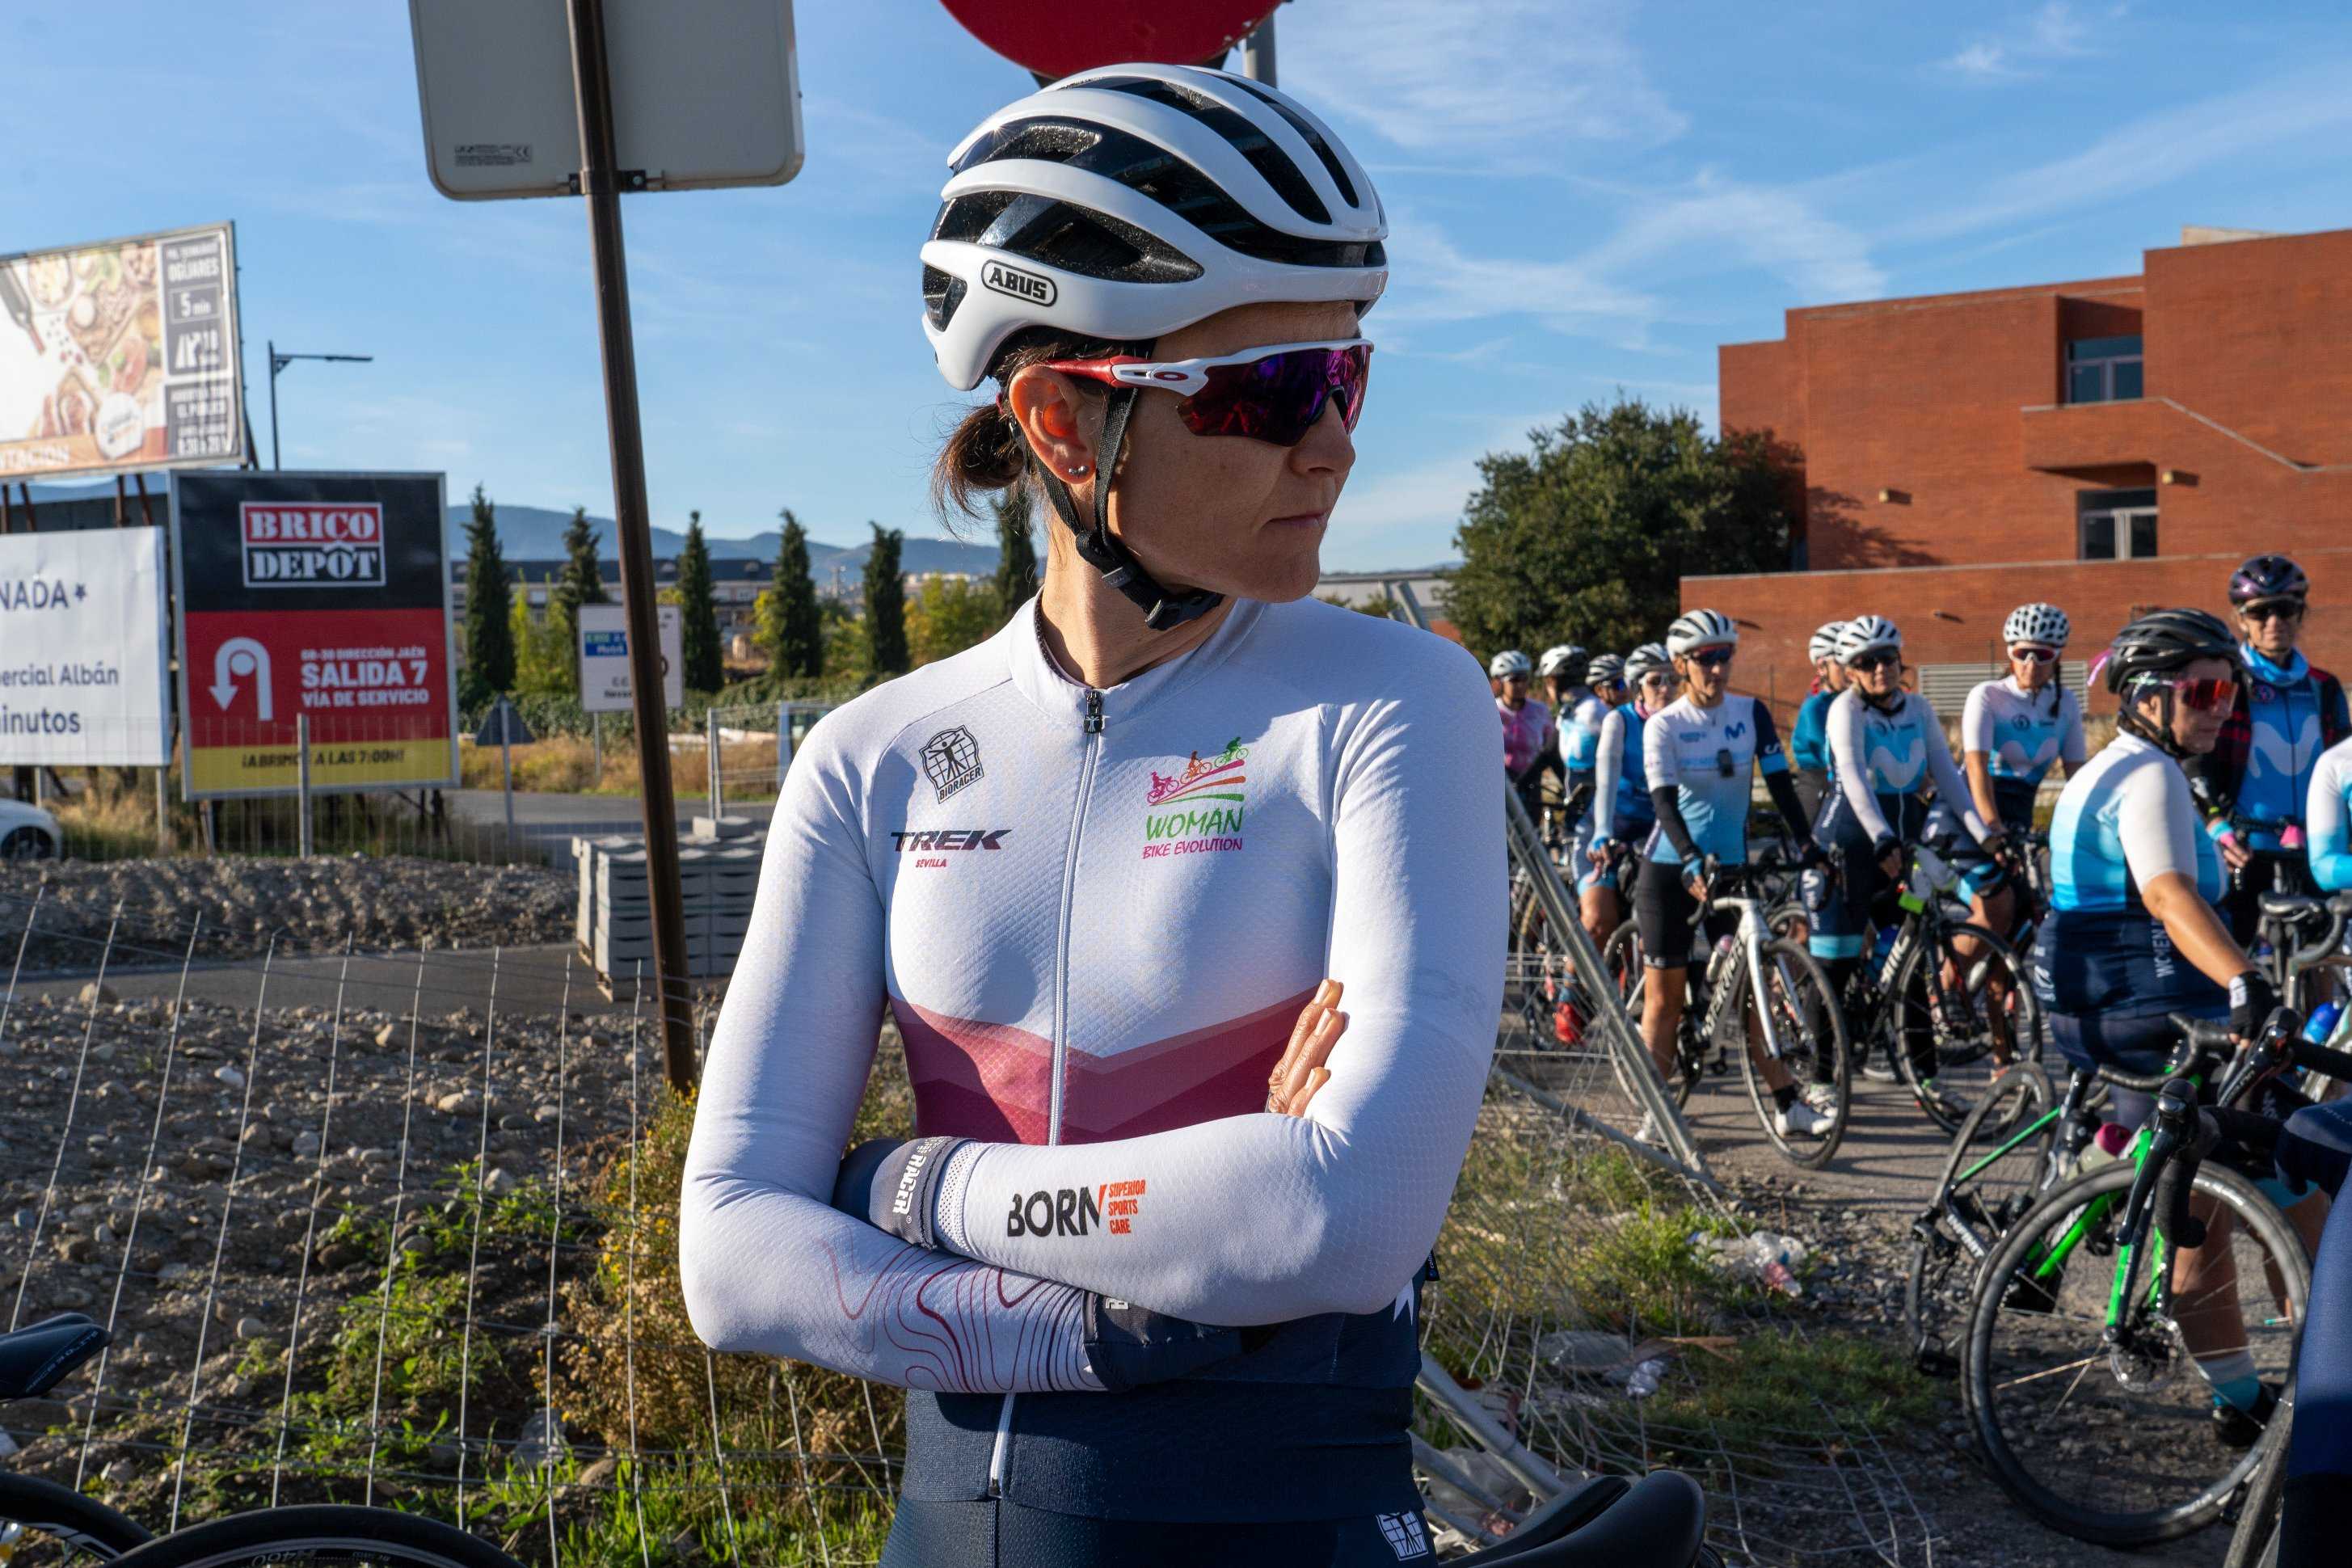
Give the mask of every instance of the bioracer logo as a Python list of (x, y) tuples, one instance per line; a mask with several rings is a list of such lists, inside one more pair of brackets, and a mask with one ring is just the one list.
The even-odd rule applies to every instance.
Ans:
[(892, 1213), (902, 1215), (911, 1213), (913, 1194), (930, 1158), (928, 1151), (919, 1151), (910, 1154), (900, 1176), (893, 1200)]
[(1053, 279), (1007, 266), (1001, 262), (992, 260), (983, 267), (982, 280), (986, 287), (1034, 304), (1051, 307), (1055, 301), (1057, 290)]

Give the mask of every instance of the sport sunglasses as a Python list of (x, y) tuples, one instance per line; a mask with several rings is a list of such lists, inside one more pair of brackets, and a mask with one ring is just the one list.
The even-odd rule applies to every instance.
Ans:
[(1731, 663), (1735, 656), (1735, 649), (1725, 645), (1697, 649), (1688, 656), (1693, 661), (1705, 668), (1711, 669), (1723, 668)]
[(2292, 599), (2281, 599), (2247, 604), (2240, 608), (2240, 614), (2248, 620), (2261, 622), (2274, 619), (2299, 620), (2304, 617), (2306, 606), (2304, 601)]
[(2193, 711), (2209, 711), (2234, 704), (2239, 685), (2233, 677), (2180, 679), (2168, 683), (2181, 707)]
[(2040, 664), (2053, 662), (2059, 658), (2058, 650), (2045, 647), (2019, 645), (2011, 647), (2008, 651), (2012, 659)]
[(1045, 368), (1111, 384), (1171, 391), (1182, 396), (1177, 411), (1187, 427), (1194, 435), (1240, 437), (1293, 447), (1319, 422), (1328, 404), (1337, 399), (1345, 427), (1352, 433), (1363, 408), (1372, 343), (1360, 340), (1263, 346), (1227, 355), (1161, 363), (1127, 356), (1047, 362)]
[(1899, 665), (1902, 661), (1902, 655), (1895, 650), (1883, 648), (1866, 652), (1850, 662), (1849, 668), (1857, 671), (1868, 672), (1890, 666)]

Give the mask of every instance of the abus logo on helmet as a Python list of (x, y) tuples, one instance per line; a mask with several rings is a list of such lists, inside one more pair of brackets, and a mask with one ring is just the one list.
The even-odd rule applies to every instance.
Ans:
[(984, 266), (982, 276), (983, 285), (992, 289), (1036, 305), (1052, 306), (1057, 298), (1056, 284), (1050, 279), (1016, 268), (992, 259)]

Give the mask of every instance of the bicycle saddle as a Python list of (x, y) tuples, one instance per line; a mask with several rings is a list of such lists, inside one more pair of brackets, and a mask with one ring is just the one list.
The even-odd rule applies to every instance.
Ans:
[(1617, 1478), (1599, 1478), (1570, 1490), (1535, 1512), (1502, 1543), (1458, 1561), (1466, 1568), (1507, 1562), (1517, 1568), (1689, 1568), (1699, 1560), (1706, 1524), (1705, 1497), (1696, 1482), (1679, 1472), (1662, 1469), (1629, 1486)]
[(2266, 893), (2258, 900), (2262, 918), (2291, 923), (2302, 923), (2324, 918), (2328, 914), (2326, 903), (2321, 899), (2294, 894)]
[(109, 1343), (108, 1331), (87, 1314), (66, 1311), (0, 1336), (0, 1401), (38, 1397)]

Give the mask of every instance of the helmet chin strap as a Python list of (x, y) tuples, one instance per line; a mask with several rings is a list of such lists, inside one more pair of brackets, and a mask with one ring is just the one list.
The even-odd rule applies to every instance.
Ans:
[(1094, 519), (1091, 528), (1080, 522), (1074, 499), (1066, 483), (1049, 468), (1037, 465), (1044, 487), (1061, 521), (1070, 529), (1079, 555), (1100, 573), (1105, 582), (1144, 611), (1148, 628), (1165, 631), (1199, 617), (1223, 602), (1223, 595), (1202, 590), (1171, 591), (1155, 580), (1110, 532), (1108, 523), (1110, 481), (1122, 450), (1126, 429), (1139, 389), (1118, 386), (1109, 394), (1096, 472)]
[(2191, 754), (2175, 740), (2171, 730), (2175, 698), (2169, 687), (2159, 687), (2163, 715), (2161, 723), (2150, 724), (2138, 710), (2137, 697), (2126, 700), (2117, 714), (2119, 727), (2157, 746), (2176, 759), (2184, 761)]

